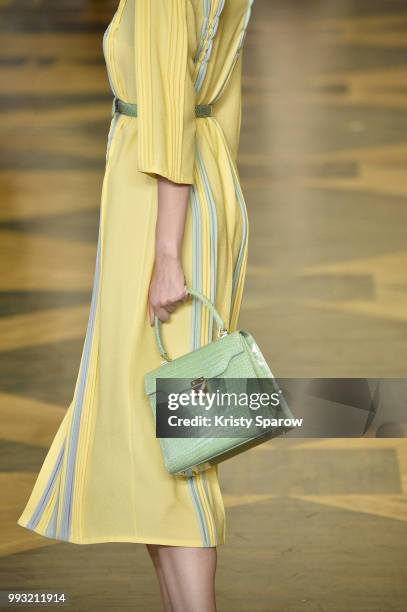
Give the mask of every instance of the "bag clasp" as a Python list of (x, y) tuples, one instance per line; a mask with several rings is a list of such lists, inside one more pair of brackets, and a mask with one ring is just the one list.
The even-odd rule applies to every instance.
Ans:
[(194, 391), (198, 391), (197, 392), (201, 390), (205, 393), (209, 392), (208, 391), (207, 383), (206, 379), (202, 376), (195, 379), (191, 380), (191, 387)]

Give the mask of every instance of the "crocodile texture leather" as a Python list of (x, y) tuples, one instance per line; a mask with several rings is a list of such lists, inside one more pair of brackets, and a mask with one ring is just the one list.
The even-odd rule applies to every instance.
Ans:
[[(277, 413), (280, 418), (294, 418), (263, 355), (254, 339), (248, 331), (238, 330), (221, 337), (204, 346), (164, 364), (145, 375), (145, 390), (148, 397), (155, 417), (158, 401), (156, 387), (156, 378), (166, 379), (165, 392), (178, 393), (191, 390), (191, 382), (197, 379), (221, 379), (222, 391), (239, 394), (247, 391), (246, 379), (261, 378), (267, 379), (267, 389), (280, 392), (280, 402)], [(255, 435), (251, 434), (244, 438), (240, 437), (159, 438), (166, 470), (175, 475), (190, 475), (208, 468), (217, 463), (233, 456), (286, 431), (292, 427), (274, 427)], [(157, 340), (161, 352), (166, 354), (158, 333)], [(225, 416), (233, 415), (233, 406), (225, 409)], [(270, 407), (270, 417), (276, 417), (276, 407)], [(190, 407), (191, 417), (197, 414), (196, 407)], [(252, 416), (250, 408), (247, 407), (247, 416)], [(199, 292), (194, 291), (194, 296), (199, 298)], [(213, 388), (220, 388), (214, 384)], [(206, 297), (203, 302), (208, 302)]]

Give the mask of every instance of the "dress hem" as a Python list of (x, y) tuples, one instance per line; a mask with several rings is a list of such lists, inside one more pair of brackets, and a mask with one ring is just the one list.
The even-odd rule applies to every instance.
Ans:
[(201, 540), (177, 540), (162, 538), (145, 538), (137, 536), (108, 536), (97, 538), (83, 538), (79, 541), (74, 539), (66, 539), (50, 536), (38, 529), (32, 529), (22, 521), (18, 520), (17, 524), (48, 539), (80, 545), (104, 543), (114, 542), (131, 543), (150, 544), (176, 546), (198, 547), (201, 548), (215, 547), (226, 543), (224, 539), (221, 539), (217, 544), (209, 545), (203, 545)]

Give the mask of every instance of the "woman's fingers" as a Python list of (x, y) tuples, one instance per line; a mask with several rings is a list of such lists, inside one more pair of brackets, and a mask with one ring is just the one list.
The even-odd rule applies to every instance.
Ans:
[(150, 324), (154, 325), (154, 318), (155, 316), (162, 321), (167, 321), (172, 313), (188, 298), (188, 294), (185, 275), (182, 270), (181, 261), (166, 257), (156, 260), (150, 285), (148, 302), (149, 301)]
[(169, 313), (173, 313), (176, 309), (178, 303), (179, 302), (163, 306), (164, 309)]
[(163, 322), (168, 321), (170, 314), (167, 310), (163, 308), (159, 308), (159, 309), (155, 311), (156, 316)]
[(174, 302), (168, 302), (164, 304), (158, 304), (152, 305), (150, 301), (149, 305), (150, 311), (150, 322), (152, 326), (154, 323), (154, 314), (162, 321), (168, 321), (170, 316), (177, 308), (179, 306), (184, 303), (188, 296), (186, 296)]

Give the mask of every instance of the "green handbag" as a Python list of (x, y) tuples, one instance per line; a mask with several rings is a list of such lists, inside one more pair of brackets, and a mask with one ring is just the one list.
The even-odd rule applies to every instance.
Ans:
[[(155, 316), (154, 326), (156, 341), (163, 360), (161, 366), (145, 374), (145, 391), (149, 399), (155, 420), (156, 419), (158, 402), (156, 383), (157, 378), (164, 379), (166, 392), (177, 393), (190, 390), (220, 388), (209, 383), (221, 382), (226, 393), (241, 393), (245, 391), (247, 379), (259, 379), (259, 384), (264, 379), (270, 388), (279, 394), (280, 401), (277, 410), (279, 419), (292, 419), (293, 415), (266, 361), (254, 339), (247, 331), (239, 330), (229, 333), (225, 327), (222, 319), (212, 302), (196, 289), (187, 288), (187, 293), (198, 299), (207, 306), (216, 322), (218, 339), (173, 360), (168, 355), (163, 345), (161, 334), (161, 321)], [(247, 436), (233, 437), (177, 437), (159, 438), (165, 466), (170, 474), (189, 476), (209, 468), (215, 464), (232, 457), (269, 439), (292, 429), (291, 425), (280, 425), (248, 432)], [(190, 410), (191, 417), (196, 415), (196, 408), (188, 407), (183, 412)], [(276, 419), (276, 408), (270, 408), (270, 416)]]

